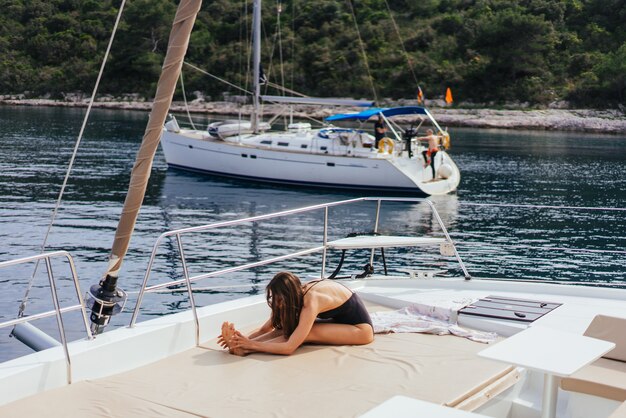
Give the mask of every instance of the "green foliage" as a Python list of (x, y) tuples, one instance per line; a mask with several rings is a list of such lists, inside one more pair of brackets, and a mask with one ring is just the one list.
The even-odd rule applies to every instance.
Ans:
[[(428, 98), (441, 97), (447, 86), (452, 87), (456, 100), (500, 103), (510, 101), (544, 104), (559, 99), (568, 99), (580, 105), (611, 106), (626, 101), (626, 3), (621, 0), (281, 0), (282, 14), (277, 18), (277, 2), (264, 1), (263, 10), (263, 63), (270, 80), (310, 95), (372, 97), (371, 74), (379, 97), (414, 98), (419, 83)], [(87, 93), (91, 90), (113, 26), (120, 0), (0, 0), (0, 94), (31, 92), (36, 95), (81, 91)], [(169, 33), (178, 0), (128, 0), (102, 83), (101, 93), (120, 94), (135, 92), (149, 97), (153, 94), (167, 46)], [(250, 88), (250, 48), (252, 0), (205, 0), (195, 25), (187, 56), (188, 61), (245, 88)], [(224, 91), (241, 93), (185, 67), (186, 91), (199, 90), (218, 100)], [(354, 19), (364, 43), (369, 71), (362, 55)], [(279, 28), (282, 50), (276, 43)]]

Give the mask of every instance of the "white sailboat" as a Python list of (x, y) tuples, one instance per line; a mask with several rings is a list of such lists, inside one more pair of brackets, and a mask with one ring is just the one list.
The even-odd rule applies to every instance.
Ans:
[[(626, 413), (626, 289), (593, 287), (543, 281), (524, 281), (472, 278), (432, 202), (413, 198), (360, 198), (165, 232), (156, 239), (129, 326), (96, 335), (108, 323), (123, 295), (117, 287), (118, 275), (141, 199), (156, 148), (200, 0), (182, 0), (179, 4), (155, 104), (133, 174), (105, 278), (91, 290), (91, 328), (71, 255), (65, 250), (0, 262), (0, 272), (6, 267), (43, 260), (46, 264), (55, 310), (29, 314), (0, 323), (0, 327), (11, 327), (54, 315), (63, 337), (60, 345), (0, 364), (0, 416), (84, 417), (89, 416), (141, 417), (170, 416), (183, 417), (297, 416), (306, 417), (385, 416), (459, 418), (483, 417), (504, 418), (623, 418)], [(253, 354), (243, 359), (229, 354), (214, 343), (222, 321), (232, 321), (243, 331), (259, 325), (269, 314), (269, 308), (262, 294), (203, 307), (197, 306), (194, 297), (197, 283), (228, 274), (317, 254), (320, 258), (318, 278), (339, 277), (339, 268), (328, 275), (328, 253), (334, 251), (365, 250), (367, 263), (381, 269), (375, 253), (384, 248), (390, 258), (397, 247), (413, 249), (416, 260), (430, 248), (456, 260), (461, 277), (440, 278), (407, 260), (405, 273), (349, 275), (342, 281), (367, 302), (368, 311), (381, 315), (401, 308), (430, 316), (426, 327), (421, 316), (416, 326), (475, 337), (479, 331), (497, 332), (497, 340), (490, 345), (457, 336), (414, 333), (379, 334), (371, 344), (362, 346), (304, 346), (288, 357)], [(299, 215), (317, 212), (321, 233), (312, 247), (283, 253), (273, 252), (271, 258), (242, 261), (224, 269), (190, 274), (182, 236), (205, 233), (218, 242), (234, 228), (264, 222), (293, 222)], [(414, 236), (401, 225), (383, 225), (382, 209), (387, 203), (421, 205), (431, 210), (436, 229), (427, 236)], [(143, 300), (151, 292), (183, 285), (188, 293), (190, 310), (141, 322), (137, 321)], [(334, 216), (352, 205), (372, 205), (371, 234), (349, 237), (341, 236), (333, 227)], [(169, 257), (160, 245), (169, 238), (176, 242), (184, 277), (167, 283), (151, 283), (151, 271), (157, 257)], [(77, 305), (59, 306), (53, 271), (57, 258), (66, 259), (75, 279)], [(86, 338), (71, 342), (64, 340), (63, 315), (78, 310), (84, 315)], [(214, 243), (206, 238), (207, 252)]]
[[(229, 121), (210, 124), (207, 130), (181, 129), (175, 118), (166, 123), (162, 139), (163, 152), (169, 166), (203, 173), (265, 182), (318, 187), (410, 193), (421, 195), (439, 195), (455, 191), (460, 181), (459, 169), (446, 151), (450, 141), (449, 134), (441, 128), (427, 108), (415, 106), (392, 108), (371, 108), (359, 113), (334, 115), (326, 119), (326, 126), (314, 130), (309, 123), (290, 123), (285, 131), (272, 131), (270, 124), (260, 121), (260, 102), (356, 106), (371, 106), (373, 102), (336, 99), (324, 99), (260, 95), (260, 19), (261, 0), (256, 0), (254, 9), (253, 54), (254, 81), (253, 112), (251, 121)], [(417, 141), (418, 129), (404, 129), (392, 121), (392, 116), (414, 116), (414, 124), (421, 126), (425, 122), (430, 125), (441, 143), (430, 168), (425, 151), (429, 148)], [(362, 129), (340, 128), (332, 125), (332, 121), (351, 120), (363, 123), (380, 116), (385, 120), (391, 137), (376, 149), (374, 137)]]

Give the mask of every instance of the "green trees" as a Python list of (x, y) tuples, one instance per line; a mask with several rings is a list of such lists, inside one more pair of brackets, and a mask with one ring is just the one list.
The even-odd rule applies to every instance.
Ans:
[[(447, 86), (453, 87), (457, 101), (493, 102), (498, 103), (516, 101), (542, 105), (561, 98), (586, 106), (613, 106), (626, 101), (626, 3), (622, 0), (304, 0), (264, 1), (263, 63), (270, 80), (310, 95), (372, 97), (370, 73), (379, 97), (414, 98), (419, 83), (429, 99), (443, 94)], [(90, 92), (113, 26), (119, 0), (0, 0), (0, 94), (30, 92), (34, 95)], [(177, 0), (127, 0), (126, 9), (102, 83), (101, 93), (140, 93), (148, 98), (153, 94), (163, 58)], [(205, 0), (194, 29), (187, 60), (248, 89), (252, 0)], [(185, 75), (187, 91), (199, 90), (217, 99), (225, 91), (240, 93), (187, 68)], [(354, 24), (355, 17), (367, 53), (368, 73)], [(277, 7), (280, 2), (282, 14), (277, 19)]]

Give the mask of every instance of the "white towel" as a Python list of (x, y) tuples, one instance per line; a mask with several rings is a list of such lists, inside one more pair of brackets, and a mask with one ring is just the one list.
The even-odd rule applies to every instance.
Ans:
[(450, 334), (470, 339), (470, 340), (483, 343), (489, 343), (496, 340), (498, 334), (491, 332), (485, 332), (465, 329), (457, 325), (445, 321), (420, 314), (417, 308), (410, 306), (398, 310), (390, 311), (375, 312), (370, 315), (373, 322), (374, 332), (379, 334), (390, 333), (424, 333), (440, 335), (445, 335)]

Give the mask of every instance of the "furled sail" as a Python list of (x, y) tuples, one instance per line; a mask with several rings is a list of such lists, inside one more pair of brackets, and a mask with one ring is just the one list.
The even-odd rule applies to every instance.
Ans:
[(91, 320), (93, 329), (97, 332), (99, 328), (107, 324), (114, 309), (113, 305), (121, 296), (120, 291), (116, 289), (117, 280), (123, 259), (127, 251), (135, 224), (145, 193), (152, 166), (153, 159), (161, 137), (164, 123), (170, 107), (196, 17), (201, 5), (201, 0), (181, 0), (177, 9), (169, 39), (168, 47), (149, 119), (135, 163), (131, 173), (129, 188), (116, 232), (105, 277), (98, 285), (92, 286), (90, 292), (95, 302), (92, 308)]

